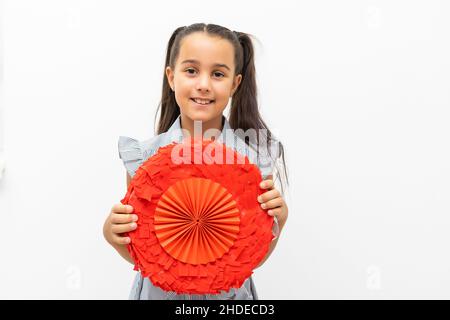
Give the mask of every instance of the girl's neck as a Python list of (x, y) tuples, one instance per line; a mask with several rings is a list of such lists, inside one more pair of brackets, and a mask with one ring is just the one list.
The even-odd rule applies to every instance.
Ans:
[[(199, 136), (200, 132), (202, 136), (202, 138), (206, 130), (213, 129), (215, 129), (221, 132), (223, 128), (223, 118), (222, 114), (219, 116), (210, 120), (202, 122), (201, 125), (201, 132), (198, 130), (200, 129), (194, 130), (194, 121), (186, 116), (182, 114), (181, 115), (181, 128), (186, 130), (189, 132), (191, 137), (201, 138)], [(216, 138), (218, 138), (219, 133), (213, 136)]]

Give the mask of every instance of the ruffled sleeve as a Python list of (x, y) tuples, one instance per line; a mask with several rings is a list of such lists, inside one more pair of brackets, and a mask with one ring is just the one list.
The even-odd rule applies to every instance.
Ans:
[(269, 175), (273, 175), (276, 168), (276, 163), (280, 156), (280, 145), (278, 140), (273, 139), (269, 147), (267, 146), (258, 148), (258, 158), (257, 162), (262, 175), (265, 180)]
[(136, 171), (140, 166), (143, 162), (144, 156), (141, 144), (138, 140), (128, 137), (120, 136), (118, 142), (118, 146), (119, 156), (122, 160), (127, 171), (130, 176), (133, 177)]

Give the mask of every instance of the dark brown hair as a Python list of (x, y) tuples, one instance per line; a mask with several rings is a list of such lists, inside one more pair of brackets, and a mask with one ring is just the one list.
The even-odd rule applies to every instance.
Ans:
[[(166, 67), (169, 66), (174, 70), (176, 61), (179, 55), (181, 42), (183, 38), (190, 34), (197, 32), (204, 32), (209, 35), (218, 37), (230, 41), (234, 48), (235, 75), (241, 74), (242, 78), (241, 82), (233, 96), (230, 111), (229, 119), (230, 127), (235, 130), (242, 129), (244, 132), (249, 129), (253, 129), (257, 131), (261, 129), (265, 129), (268, 148), (270, 153), (270, 146), (273, 141), (272, 134), (260, 115), (257, 100), (256, 74), (254, 60), (254, 51), (252, 41), (249, 34), (233, 31), (221, 26), (213, 24), (196, 23), (189, 26), (178, 27), (171, 36), (168, 43), (163, 76), (162, 97), (155, 118), (155, 123), (159, 110), (160, 114), (157, 129), (157, 135), (167, 131), (175, 121), (180, 114), (180, 110), (175, 98), (175, 95), (170, 86), (165, 71)], [(279, 142), (275, 142), (279, 144), (277, 149), (280, 153), (274, 157), (281, 158), (283, 166), (283, 171), (277, 169), (277, 177), (281, 183), (282, 193), (284, 188), (283, 181), (288, 185), (287, 171), (285, 161), (283, 145)], [(255, 143), (259, 147), (259, 136), (257, 134)], [(283, 179), (280, 178), (283, 173)]]

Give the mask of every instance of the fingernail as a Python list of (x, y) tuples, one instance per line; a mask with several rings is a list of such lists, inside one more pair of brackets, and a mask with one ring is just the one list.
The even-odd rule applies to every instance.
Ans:
[(261, 206), (264, 210), (266, 208), (266, 204), (262, 203), (264, 204), (261, 204)]
[(130, 243), (131, 239), (130, 238), (126, 238), (125, 241), (126, 243)]
[(135, 229), (137, 226), (137, 224), (135, 223), (131, 223), (131, 228)]
[(262, 200), (262, 197), (260, 196), (259, 195), (257, 199), (259, 203), (260, 202), (261, 204)]
[(138, 216), (137, 215), (133, 215), (132, 217), (132, 221), (137, 221), (138, 220)]
[(273, 216), (273, 211), (272, 210), (268, 210), (268, 214), (271, 216)]
[(261, 188), (264, 188), (264, 182), (261, 182), (260, 185)]

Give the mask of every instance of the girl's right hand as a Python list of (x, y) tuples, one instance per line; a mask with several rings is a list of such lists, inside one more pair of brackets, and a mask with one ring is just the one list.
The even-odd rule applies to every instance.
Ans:
[(138, 219), (137, 215), (133, 214), (133, 207), (129, 205), (124, 205), (120, 203), (114, 205), (104, 224), (103, 231), (105, 239), (112, 245), (125, 245), (130, 243), (131, 239), (121, 234), (128, 232), (135, 230), (137, 226), (136, 222)]

